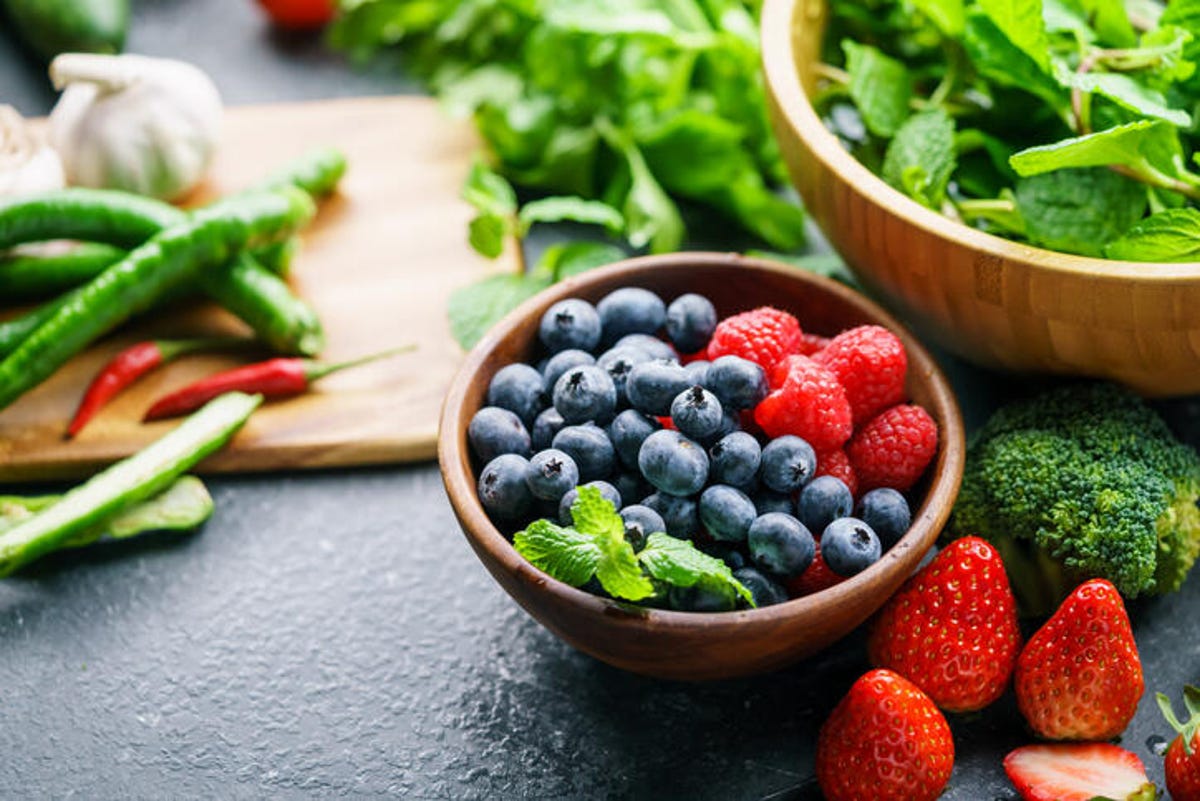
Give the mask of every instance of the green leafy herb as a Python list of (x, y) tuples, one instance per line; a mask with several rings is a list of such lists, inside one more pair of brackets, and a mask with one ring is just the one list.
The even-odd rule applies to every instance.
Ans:
[(894, 136), (909, 115), (909, 104), (912, 94), (912, 83), (907, 70), (902, 63), (885, 55), (878, 49), (847, 40), (841, 43), (846, 55), (847, 71), (849, 75), (849, 91), (868, 129), (877, 136), (888, 137)]
[(1048, 248), (1095, 256), (1103, 255), (1104, 244), (1123, 235), (1145, 212), (1147, 201), (1144, 186), (1104, 168), (1085, 169), (1060, 170), (1022, 179), (1017, 185), (1016, 201), (1028, 235), (1033, 242)]
[(888, 183), (930, 208), (939, 209), (944, 201), (949, 180), (956, 164), (956, 153), (954, 143), (954, 122), (944, 111), (934, 110), (915, 115), (902, 126), (889, 146), (884, 161), (882, 175)]
[(523, 302), (552, 284), (552, 276), (542, 271), (535, 271), (529, 275), (500, 275), (492, 276), (457, 290), (450, 297), (447, 310), (452, 334), (457, 342), (464, 348), (472, 348), (493, 325)]
[(978, 0), (978, 6), (1013, 45), (1020, 49), (1043, 71), (1049, 71), (1050, 66), (1049, 53), (1049, 45), (1043, 13), (1042, 0)]
[(1166, 210), (1150, 216), (1139, 222), (1127, 231), (1124, 236), (1108, 244), (1105, 249), (1105, 255), (1110, 258), (1133, 261), (1172, 262), (1200, 262), (1200, 211), (1191, 208)]
[(734, 577), (728, 565), (720, 559), (707, 555), (695, 548), (691, 542), (671, 537), (664, 533), (651, 533), (637, 558), (652, 578), (672, 585), (686, 588), (700, 584), (723, 593), (736, 594), (753, 607), (753, 599), (748, 589)]

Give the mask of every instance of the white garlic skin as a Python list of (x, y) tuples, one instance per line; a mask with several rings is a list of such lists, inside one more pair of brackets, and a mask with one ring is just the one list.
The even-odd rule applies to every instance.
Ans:
[(64, 169), (56, 152), (36, 135), (16, 110), (10, 106), (0, 106), (0, 197), (10, 197), (62, 189), (65, 185)]

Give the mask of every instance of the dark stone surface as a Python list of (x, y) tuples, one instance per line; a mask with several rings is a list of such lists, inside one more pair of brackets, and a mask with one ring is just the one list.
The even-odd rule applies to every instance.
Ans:
[[(247, 798), (278, 797), (806, 799), (815, 796), (810, 779), (817, 727), (865, 663), (861, 636), (853, 637), (815, 660), (774, 676), (698, 686), (659, 682), (621, 673), (569, 649), (533, 622), (500, 591), (466, 547), (446, 502), (436, 466), (212, 480), (218, 513), (199, 535), (121, 546), (53, 560), (25, 576), (0, 583), (0, 796), (30, 798)], [(157, 0), (137, 3), (132, 50), (187, 57), (211, 71), (230, 103), (412, 90), (388, 71), (352, 73), (311, 39), (271, 36), (248, 0)], [(1167, 733), (1148, 694), (1200, 679), (1200, 643), (1193, 621), (1200, 607), (1200, 581), (1192, 580), (1180, 595), (1135, 607), (1134, 617), (1147, 675), (1148, 695), (1125, 739), (1161, 782), (1161, 765), (1146, 740)], [(998, 763), (1004, 752), (1026, 740), (1010, 695), (984, 715), (952, 720), (959, 756), (947, 800), (982, 801), (1014, 797)], [(53, 99), (39, 72), (0, 37), (0, 98), (31, 114), (46, 112)], [(971, 421), (977, 424), (1012, 382), (948, 361)], [(1175, 407), (1180, 423), (1195, 424), (1195, 408)]]

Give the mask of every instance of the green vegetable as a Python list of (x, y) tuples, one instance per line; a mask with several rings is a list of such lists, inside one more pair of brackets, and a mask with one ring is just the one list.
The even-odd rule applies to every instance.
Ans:
[(28, 519), (0, 534), (0, 575), (7, 575), (36, 559), (87, 535), (115, 515), (162, 492), (187, 470), (226, 444), (261, 402), (262, 397), (230, 393), (211, 402), (172, 431), (135, 455), (115, 464), (64, 495), (60, 500), (38, 512)]
[(1176, 440), (1160, 417), (1134, 395), (1108, 384), (1079, 384), (1060, 388), (1009, 406), (996, 413), (971, 441), (963, 482), (946, 534), (951, 538), (977, 534), (994, 543), (1003, 556), (1012, 586), (1026, 615), (1046, 614), (1082, 579), (1106, 577), (1127, 597), (1177, 591), (1200, 552), (1200, 459), (1192, 449)]
[(1143, 220), (1127, 231), (1123, 237), (1110, 243), (1105, 249), (1105, 255), (1110, 258), (1135, 261), (1176, 262), (1200, 262), (1200, 211), (1191, 208), (1165, 210)]
[(129, 20), (129, 0), (3, 0), (4, 7), (16, 30), (34, 52), (47, 61), (64, 52), (119, 53), (123, 47)]
[(0, 322), (0, 357), (6, 356), (13, 351), (32, 333), (55, 314), (57, 310), (68, 303), (73, 293), (69, 292), (56, 299), (47, 302), (27, 312)]
[(125, 250), (100, 243), (81, 243), (66, 251), (45, 254), (37, 253), (26, 254), (18, 252), (0, 259), (0, 297), (8, 301), (39, 299), (57, 295), (74, 288), (89, 280), (125, 255)]
[(686, 588), (700, 585), (731, 598), (737, 595), (750, 606), (754, 606), (753, 598), (748, 589), (734, 577), (728, 565), (722, 560), (699, 551), (690, 541), (678, 539), (660, 532), (650, 534), (642, 551), (638, 554), (638, 558), (648, 574), (659, 581), (675, 586)]
[(912, 94), (912, 80), (903, 64), (885, 55), (877, 49), (847, 40), (841, 43), (846, 55), (847, 70), (849, 77), (849, 92), (871, 133), (883, 137), (893, 137), (910, 114), (909, 104)]

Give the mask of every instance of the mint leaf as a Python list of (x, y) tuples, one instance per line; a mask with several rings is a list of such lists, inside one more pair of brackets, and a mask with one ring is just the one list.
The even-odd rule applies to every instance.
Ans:
[(463, 349), (472, 348), (492, 326), (521, 303), (551, 284), (551, 276), (542, 272), (536, 272), (528, 276), (520, 275), (502, 275), (492, 276), (457, 290), (450, 297), (447, 310), (452, 335)]
[(1170, 107), (1163, 93), (1139, 82), (1129, 75), (1121, 73), (1076, 73), (1061, 62), (1055, 62), (1055, 77), (1063, 86), (1089, 93), (1098, 94), (1126, 109), (1143, 115), (1167, 121), (1174, 125), (1184, 128), (1191, 126), (1191, 117), (1187, 112)]
[(850, 78), (849, 92), (869, 130), (875, 135), (886, 138), (893, 137), (909, 115), (909, 105), (912, 95), (912, 81), (904, 65), (873, 47), (859, 44), (850, 40), (843, 40), (842, 45)]
[(1024, 53), (1043, 71), (1049, 71), (1050, 67), (1049, 55), (1050, 50), (1048, 37), (1046, 31), (1041, 0), (978, 0), (978, 6), (1013, 45)]
[(965, 16), (963, 0), (911, 0), (912, 6), (931, 20), (946, 37), (956, 39), (962, 35), (965, 23)]
[(538, 263), (536, 270), (546, 272), (558, 280), (624, 259), (627, 255), (622, 249), (610, 244), (585, 241), (554, 244), (545, 250)]
[(1059, 169), (1113, 165), (1136, 166), (1147, 162), (1149, 157), (1170, 148), (1172, 139), (1178, 150), (1178, 138), (1173, 128), (1164, 122), (1142, 120), (1084, 136), (1067, 139), (1052, 144), (1029, 148), (1013, 155), (1009, 160), (1013, 169), (1021, 176), (1031, 176)]
[(601, 552), (593, 537), (570, 527), (561, 527), (548, 520), (543, 519), (532, 522), (525, 530), (516, 533), (513, 543), (516, 550), (534, 566), (556, 579), (571, 586), (579, 587), (585, 584), (592, 578), (601, 559)]
[(674, 251), (682, 244), (684, 225), (677, 206), (666, 193), (650, 170), (641, 151), (626, 133), (608, 123), (599, 128), (606, 141), (624, 157), (628, 167), (629, 187), (621, 204), (626, 223), (625, 235), (633, 247), (640, 248), (649, 245), (653, 253)]
[(517, 211), (517, 200), (515, 192), (507, 180), (490, 168), (478, 158), (472, 165), (462, 191), (464, 199), (482, 214), (501, 216), (511, 215)]
[(972, 64), (981, 76), (999, 85), (1025, 91), (1043, 100), (1065, 119), (1069, 112), (1069, 96), (1041, 63), (1013, 44), (988, 16), (977, 9), (973, 9), (968, 13), (966, 31), (963, 43)]
[(479, 214), (470, 221), (468, 229), (468, 241), (472, 248), (477, 252), (490, 259), (495, 259), (503, 252), (505, 241), (510, 231), (511, 222), (509, 218), (491, 214)]
[(596, 487), (580, 486), (578, 490), (578, 496), (571, 509), (574, 526), (578, 531), (589, 536), (600, 554), (596, 566), (596, 575), (604, 589), (616, 598), (635, 601), (644, 599), (654, 595), (654, 587), (643, 574), (632, 546), (626, 539), (624, 522), (611, 502), (603, 497)]
[(532, 201), (522, 206), (518, 214), (520, 229), (523, 235), (533, 223), (560, 222), (567, 221), (584, 224), (602, 225), (610, 234), (618, 233), (624, 226), (624, 218), (616, 209), (600, 201), (590, 200), (574, 196), (554, 196)]
[(488, 64), (444, 82), (440, 95), (441, 104), (451, 116), (463, 118), (467, 117), (486, 104), (506, 105), (517, 100), (523, 91), (524, 83), (517, 71), (506, 65)]
[(1083, 9), (1076, 0), (1043, 0), (1043, 17), (1046, 28), (1048, 34), (1063, 33), (1071, 33), (1084, 42), (1093, 42), (1097, 37)]
[(1147, 204), (1145, 187), (1106, 168), (1065, 169), (1021, 179), (1016, 186), (1016, 202), (1030, 240), (1041, 246), (1066, 252), (1101, 257), (1105, 244), (1120, 237), (1144, 214)]
[(733, 575), (727, 564), (723, 561), (697, 550), (691, 542), (671, 537), (664, 533), (651, 533), (643, 549), (638, 555), (638, 559), (652, 577), (660, 581), (679, 587), (691, 587), (699, 583), (731, 590), (754, 607), (752, 595)]
[(1080, 4), (1096, 31), (1101, 41), (1114, 47), (1125, 48), (1133, 47), (1137, 42), (1137, 35), (1131, 23), (1123, 0), (1079, 0)]
[(884, 180), (924, 205), (939, 211), (944, 201), (947, 187), (956, 163), (953, 120), (941, 109), (919, 113), (910, 118), (897, 132), (886, 152), (882, 172)]
[(1107, 245), (1104, 252), (1108, 258), (1132, 261), (1165, 262), (1200, 262), (1200, 211), (1188, 207), (1159, 212), (1139, 222), (1127, 231), (1123, 237)]

